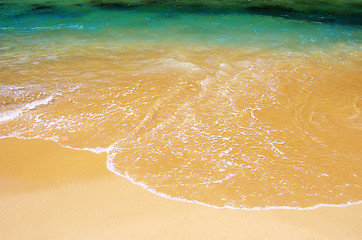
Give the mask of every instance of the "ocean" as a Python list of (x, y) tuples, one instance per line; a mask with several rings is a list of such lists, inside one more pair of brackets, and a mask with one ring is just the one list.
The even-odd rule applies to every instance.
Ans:
[(3, 1), (0, 6), (0, 138), (44, 139), (54, 141), (65, 147), (107, 153), (107, 167), (116, 174), (124, 177), (152, 192), (165, 197), (217, 207), (241, 209), (258, 209), (281, 208), (306, 209), (321, 206), (344, 206), (362, 201), (362, 6), (359, 0), (318, 1), (266, 0), (247, 1), (243, 0), (169, 0), (163, 1), (143, 0), (79, 0), (71, 1), (21, 0)]

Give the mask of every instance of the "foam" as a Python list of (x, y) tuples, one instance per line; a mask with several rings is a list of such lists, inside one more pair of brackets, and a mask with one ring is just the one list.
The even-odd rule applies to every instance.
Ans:
[(54, 100), (54, 96), (49, 96), (49, 97), (39, 100), (34, 101), (24, 105), (24, 106), (21, 107), (13, 110), (6, 111), (2, 113), (0, 113), (0, 122), (3, 122), (12, 120), (18, 117), (19, 116), (24, 112), (35, 109), (35, 108), (43, 105), (47, 105), (53, 101)]
[(313, 206), (307, 207), (302, 207), (280, 206), (274, 206), (258, 207), (258, 206), (250, 208), (239, 206), (226, 205), (224, 206), (217, 206), (194, 200), (191, 200), (180, 197), (173, 197), (167, 194), (158, 192), (154, 189), (141, 182), (138, 182), (129, 176), (127, 172), (124, 174), (120, 173), (115, 167), (115, 165), (112, 160), (115, 156), (115, 154), (111, 155), (108, 155), (107, 162), (107, 167), (109, 170), (117, 175), (124, 177), (133, 183), (154, 194), (167, 199), (179, 201), (196, 204), (200, 205), (214, 208), (219, 209), (223, 209), (246, 210), (273, 210), (277, 209), (294, 210), (310, 210), (319, 208), (324, 207), (347, 207), (353, 205), (357, 205), (362, 203), (362, 200), (356, 201), (357, 202), (350, 201), (346, 203), (340, 204), (327, 204), (321, 203)]

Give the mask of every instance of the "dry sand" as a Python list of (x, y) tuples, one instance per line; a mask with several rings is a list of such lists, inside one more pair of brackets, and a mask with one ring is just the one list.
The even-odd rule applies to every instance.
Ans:
[(121, 177), (115, 175), (106, 169), (105, 155), (63, 148), (54, 143), (40, 140), (2, 139), (0, 145), (0, 240), (62, 239), (66, 240), (95, 239), (135, 239), (242, 239), (362, 239), (362, 204), (346, 207), (324, 207), (313, 210), (276, 210), (254, 211), (218, 209), (162, 198), (149, 192)]

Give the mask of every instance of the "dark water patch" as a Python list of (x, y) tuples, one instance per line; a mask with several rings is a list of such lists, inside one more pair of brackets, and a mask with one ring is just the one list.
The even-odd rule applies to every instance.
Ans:
[(355, 8), (362, 9), (362, 0), (361, 2), (356, 2), (347, 4), (352, 8)]
[(55, 12), (59, 11), (58, 7), (53, 5), (33, 4), (29, 7), (31, 8), (30, 11), (36, 14), (38, 13), (43, 14), (51, 14)]
[(288, 7), (276, 5), (263, 5), (259, 6), (253, 6), (247, 7), (244, 9), (248, 12), (266, 15), (277, 16), (291, 16), (294, 14), (300, 14), (301, 12), (295, 9)]
[(90, 4), (98, 8), (109, 10), (125, 10), (134, 9), (138, 7), (144, 6), (144, 4), (138, 4), (128, 3), (120, 1), (114, 2), (93, 1), (92, 2), (91, 0)]
[(33, 17), (37, 17), (37, 16), (41, 18), (44, 17), (67, 18), (74, 17), (76, 12), (72, 8), (59, 6), (60, 5), (40, 4), (33, 4), (20, 8), (17, 12), (16, 10), (16, 14), (10, 15), (8, 16), (11, 18), (22, 18)]
[(347, 12), (343, 11), (339, 11), (336, 9), (331, 8), (321, 9), (315, 6), (311, 6), (303, 10), (299, 10), (294, 8), (277, 5), (256, 5), (245, 8), (246, 12), (251, 14), (255, 14), (275, 17), (279, 17), (286, 18), (292, 20), (302, 20), (333, 24), (351, 25), (355, 25), (359, 26), (362, 25), (362, 11), (351, 11)]
[(80, 7), (84, 7), (84, 4), (78, 3), (79, 4), (75, 4), (72, 6), (79, 8)]
[(157, 1), (153, 0), (133, 1), (120, 1), (114, 0), (110, 1), (100, 0), (93, 0), (89, 2), (91, 6), (106, 10), (121, 11), (132, 10), (161, 12), (167, 15), (174, 16), (177, 14), (230, 14), (253, 14), (286, 18), (292, 20), (300, 20), (313, 21), (325, 23), (352, 25), (362, 25), (362, 6), (358, 1), (347, 3), (337, 3), (321, 0), (311, 2), (303, 0), (297, 1), (266, 1), (262, 0), (252, 1), (199, 1), (171, 0)]
[[(73, 16), (80, 13), (78, 8), (77, 10), (73, 4), (60, 4), (55, 1), (49, 1), (41, 3), (33, 1), (30, 1), (25, 3), (15, 2), (3, 2), (3, 5), (0, 5), (0, 17), (6, 18), (10, 21), (14, 19), (24, 18), (24, 21), (27, 17), (36, 18), (37, 15), (42, 18), (43, 16), (52, 17), (64, 18)], [(30, 19), (27, 21), (32, 21), (35, 19)]]
[(362, 11), (361, 13), (357, 12), (342, 12), (336, 13), (329, 11), (321, 12), (317, 10), (313, 10), (311, 11), (306, 13), (305, 16), (297, 16), (299, 15), (294, 16), (294, 19), (313, 21), (331, 24), (349, 25), (358, 26), (362, 26)]
[(56, 6), (48, 5), (36, 4), (32, 4), (31, 6), (33, 11), (46, 10), (52, 10), (56, 9)]

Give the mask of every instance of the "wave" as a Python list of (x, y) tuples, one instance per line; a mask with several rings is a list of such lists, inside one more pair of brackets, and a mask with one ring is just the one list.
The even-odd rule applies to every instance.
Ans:
[(134, 184), (137, 185), (146, 190), (161, 197), (173, 200), (185, 202), (214, 208), (219, 209), (223, 209), (246, 210), (273, 210), (277, 209), (294, 210), (311, 210), (323, 207), (347, 207), (353, 205), (357, 205), (362, 203), (362, 200), (356, 201), (348, 201), (347, 203), (335, 204), (331, 204), (319, 203), (312, 206), (306, 207), (279, 206), (268, 206), (262, 207), (258, 206), (254, 207), (234, 206), (232, 205), (218, 206), (195, 200), (191, 200), (181, 197), (174, 197), (164, 193), (161, 193), (143, 183), (138, 182), (132, 178), (126, 173), (124, 174), (120, 172), (116, 169), (113, 160), (112, 162), (113, 157), (108, 155), (107, 160), (107, 168), (112, 172), (119, 176), (123, 177), (127, 179)]
[(54, 96), (49, 96), (49, 97), (31, 102), (24, 105), (16, 109), (10, 110), (0, 113), (0, 122), (9, 121), (14, 119), (21, 115), (23, 113), (29, 110), (32, 110), (40, 106), (49, 104), (54, 100)]
[[(323, 206), (346, 206), (360, 203), (360, 165), (356, 160), (361, 156), (360, 141), (361, 121), (359, 113), (360, 68), (355, 59), (343, 61), (327, 55), (304, 56), (279, 54), (267, 52), (246, 52), (241, 49), (163, 47), (143, 49), (127, 46), (130, 48), (99, 54), (96, 50), (86, 57), (75, 57), (34, 66), (24, 66), (21, 71), (20, 79), (33, 79), (34, 87), (27, 87), (28, 81), (16, 83), (22, 94), (14, 94), (4, 91), (2, 102), (19, 105), (15, 110), (3, 112), (0, 131), (2, 137), (34, 138), (52, 140), (65, 147), (107, 154), (107, 167), (114, 173), (125, 177), (149, 191), (164, 197), (216, 207), (254, 210), (282, 208), (295, 209), (310, 209)], [(19, 79), (19, 71), (0, 72), (7, 79)], [(49, 96), (23, 104), (30, 99), (45, 95)]]

